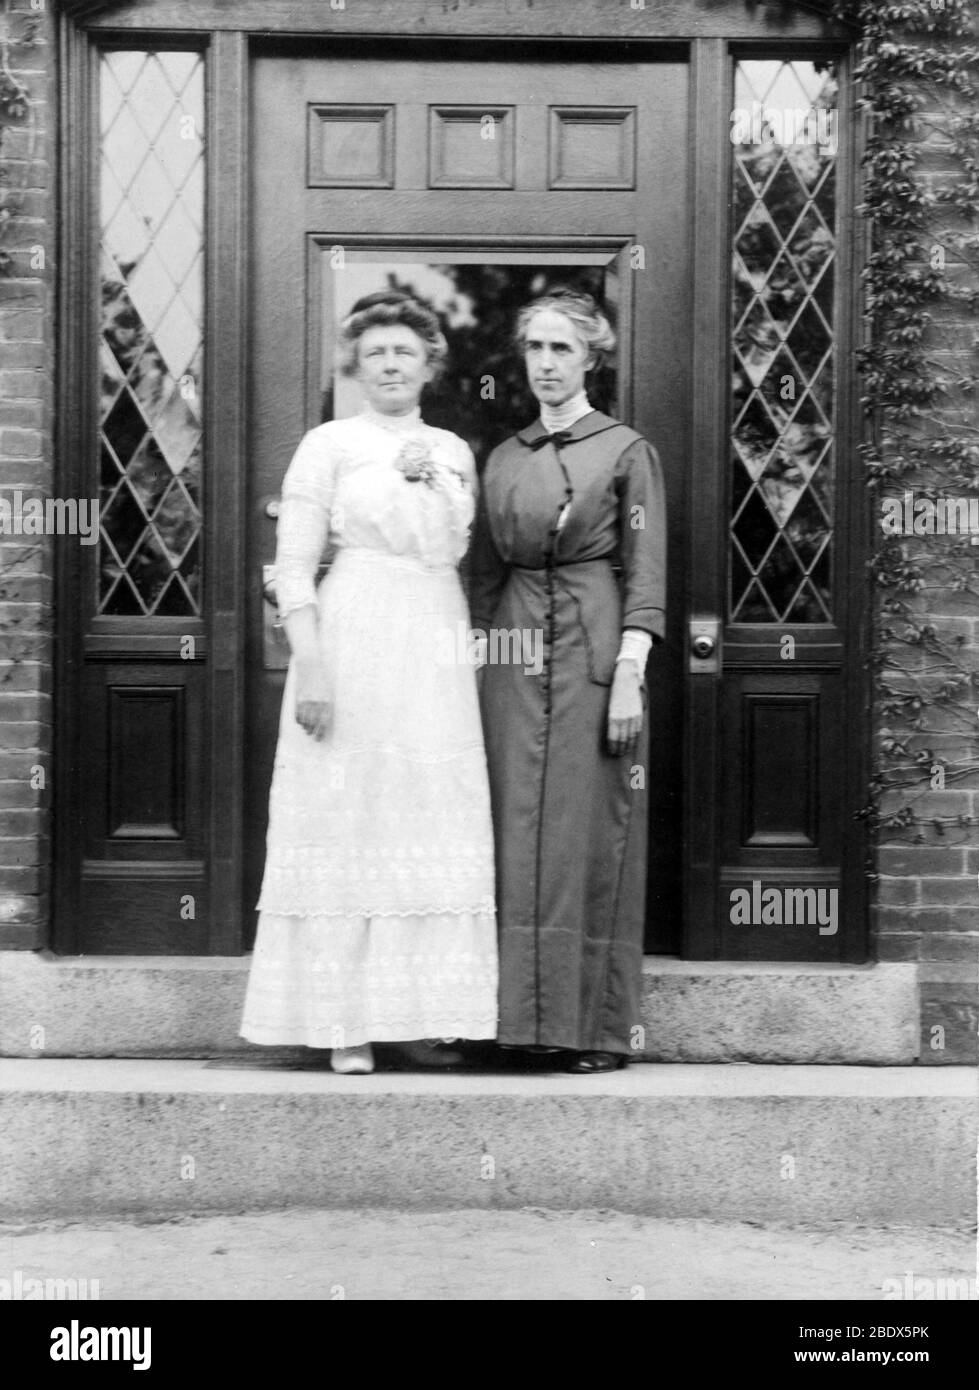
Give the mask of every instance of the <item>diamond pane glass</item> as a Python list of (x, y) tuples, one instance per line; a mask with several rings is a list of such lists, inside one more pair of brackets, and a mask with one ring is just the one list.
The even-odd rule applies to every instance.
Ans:
[(832, 620), (833, 522), (835, 459), (833, 442), (835, 355), (833, 292), (836, 245), (835, 168), (838, 144), (835, 65), (825, 61), (745, 60), (736, 64), (732, 143), (733, 208), (731, 487), (729, 566), (729, 619), (747, 623), (824, 623)]
[(116, 51), (102, 54), (100, 98), (101, 216), (101, 530), (98, 611), (109, 615), (194, 616), (201, 612), (202, 345), (204, 180), (203, 164), (204, 76), (202, 57), (196, 52)]

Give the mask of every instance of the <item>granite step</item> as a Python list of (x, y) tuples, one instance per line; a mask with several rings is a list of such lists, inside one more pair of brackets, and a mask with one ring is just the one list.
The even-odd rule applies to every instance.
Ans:
[(270, 1059), (179, 1060), (0, 1059), (0, 1219), (11, 1221), (140, 1213), (152, 1215), (300, 1207), (617, 1209), (661, 1217), (791, 1223), (849, 1220), (876, 1224), (954, 1225), (974, 1220), (978, 1080), (972, 1068), (642, 1064), (604, 1075), (376, 1072), (368, 1077), (338, 1077), (307, 1056), (303, 1064)]

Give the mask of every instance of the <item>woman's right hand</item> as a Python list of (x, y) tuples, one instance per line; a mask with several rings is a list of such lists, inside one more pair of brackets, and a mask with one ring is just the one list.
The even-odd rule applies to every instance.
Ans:
[(333, 700), (327, 671), (320, 660), (296, 660), (295, 718), (304, 730), (319, 742), (325, 739), (331, 728), (333, 719)]

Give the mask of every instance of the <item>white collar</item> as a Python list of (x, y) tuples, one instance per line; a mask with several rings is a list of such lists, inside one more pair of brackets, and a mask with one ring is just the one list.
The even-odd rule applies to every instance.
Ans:
[(416, 407), (410, 412), (400, 415), (388, 415), (377, 410), (365, 400), (360, 417), (395, 434), (407, 434), (417, 430), (422, 423), (420, 407)]
[(543, 427), (550, 433), (568, 428), (585, 415), (592, 412), (593, 408), (589, 402), (586, 391), (582, 389), (578, 394), (554, 408), (542, 402), (540, 416)]

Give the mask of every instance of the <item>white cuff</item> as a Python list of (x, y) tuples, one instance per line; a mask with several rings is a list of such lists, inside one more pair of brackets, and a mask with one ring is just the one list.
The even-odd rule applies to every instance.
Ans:
[(647, 660), (652, 644), (652, 635), (644, 630), (636, 628), (626, 628), (623, 632), (616, 663), (623, 660), (632, 660), (636, 662), (641, 676), (644, 672)]
[(471, 660), (475, 669), (481, 669), (487, 662), (488, 638), (486, 633), (472, 629), (469, 634), (470, 649), (472, 654)]

